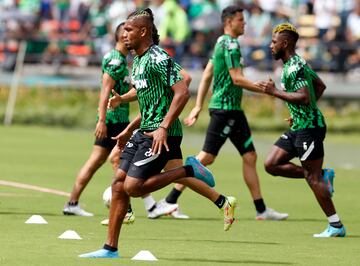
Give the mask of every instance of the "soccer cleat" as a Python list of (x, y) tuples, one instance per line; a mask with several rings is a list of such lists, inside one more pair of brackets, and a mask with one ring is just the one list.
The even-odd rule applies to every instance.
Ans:
[(123, 223), (124, 224), (133, 224), (135, 221), (135, 216), (133, 212), (131, 211), (132, 212), (127, 212), (124, 218)]
[(210, 186), (210, 187), (214, 187), (215, 185), (215, 180), (210, 170), (200, 163), (200, 161), (193, 156), (188, 156), (185, 162), (185, 165), (189, 165), (192, 166), (194, 172), (195, 178), (196, 178), (204, 182)]
[(171, 216), (175, 218), (176, 219), (187, 219), (191, 218), (187, 215), (183, 213), (179, 210), (179, 208), (177, 209), (171, 213)]
[(346, 233), (345, 227), (343, 225), (341, 228), (337, 228), (330, 225), (328, 225), (327, 229), (321, 233), (317, 234), (313, 234), (313, 237), (319, 238), (332, 237), (345, 237)]
[[(123, 223), (124, 224), (133, 224), (135, 221), (135, 216), (133, 212), (127, 212), (124, 218)], [(107, 226), (108, 226), (109, 222), (109, 219), (104, 219), (106, 220), (101, 221), (101, 224)]]
[(93, 252), (92, 252), (79, 255), (79, 257), (84, 258), (118, 258), (120, 257), (117, 250), (113, 252), (105, 249), (101, 249)]
[(163, 199), (156, 203), (156, 207), (151, 211), (148, 211), (148, 218), (153, 219), (155, 219), (161, 216), (170, 214), (176, 210), (178, 209), (178, 204), (171, 204), (166, 202), (165, 199)]
[(88, 217), (95, 216), (91, 213), (87, 212), (81, 208), (79, 204), (75, 205), (71, 205), (68, 203), (64, 206), (63, 213), (65, 215), (69, 215), (84, 216)]
[(266, 208), (266, 210), (265, 211), (261, 213), (257, 213), (256, 217), (254, 218), (257, 220), (274, 220), (278, 221), (280, 220), (284, 220), (288, 218), (288, 214), (286, 213), (280, 213), (270, 208)]
[(232, 225), (235, 219), (234, 216), (234, 210), (236, 206), (237, 202), (236, 198), (234, 197), (228, 196), (230, 197), (227, 197), (224, 205), (222, 209), (223, 209), (224, 215), (224, 231), (228, 231)]
[(324, 171), (323, 178), (327, 188), (330, 193), (331, 196), (331, 198), (334, 192), (333, 183), (335, 177), (335, 173), (334, 169), (330, 168), (324, 168), (323, 171)]

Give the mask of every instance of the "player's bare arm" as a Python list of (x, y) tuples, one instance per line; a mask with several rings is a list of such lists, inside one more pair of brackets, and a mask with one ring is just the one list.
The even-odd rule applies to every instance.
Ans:
[(306, 105), (310, 104), (310, 95), (309, 90), (307, 87), (303, 87), (294, 92), (287, 92), (282, 90), (278, 90), (275, 85), (274, 80), (270, 79), (266, 82), (261, 82), (260, 85), (263, 90), (265, 93), (281, 99), (288, 102), (296, 104)]
[(322, 96), (324, 91), (325, 91), (326, 87), (326, 86), (322, 80), (320, 79), (322, 78), (317, 77), (314, 81), (313, 79), (313, 84), (315, 91), (316, 100), (317, 100)]
[(109, 74), (105, 73), (104, 72), (102, 79), (102, 89), (100, 93), (100, 97), (98, 107), (98, 114), (99, 116), (95, 131), (95, 134), (96, 138), (101, 139), (106, 138), (107, 134), (106, 118), (107, 104), (110, 93), (116, 82), (115, 81)]
[(242, 68), (238, 67), (239, 68), (233, 68), (229, 69), (229, 72), (231, 77), (234, 84), (245, 89), (255, 92), (260, 93), (264, 92), (263, 91), (260, 86), (256, 83), (251, 81), (244, 77)]
[(129, 124), (121, 133), (114, 137), (112, 137), (112, 139), (117, 140), (117, 145), (120, 150), (124, 150), (122, 149), (126, 146), (125, 145), (132, 135), (134, 130), (140, 127), (141, 119), (141, 114), (139, 113), (136, 117), (136, 118), (132, 120)]
[(137, 97), (136, 90), (133, 86), (128, 92), (122, 95), (119, 95), (116, 91), (112, 90), (112, 92), (113, 96), (108, 100), (107, 107), (110, 109), (114, 109), (122, 103), (126, 103), (131, 102), (137, 100)]
[(184, 120), (185, 125), (190, 126), (191, 126), (196, 122), (199, 115), (202, 109), (204, 101), (210, 87), (213, 77), (213, 67), (214, 67), (211, 61), (209, 61), (203, 73), (199, 86), (197, 94), (196, 102), (195, 106), (191, 111), (190, 113)]

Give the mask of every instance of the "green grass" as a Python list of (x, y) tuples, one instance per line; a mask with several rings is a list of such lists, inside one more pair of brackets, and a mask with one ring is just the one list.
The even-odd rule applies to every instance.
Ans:
[[(264, 159), (272, 144), (279, 135), (274, 133), (268, 134), (253, 134), (259, 157), (258, 170), (261, 180), (263, 195), (268, 206), (290, 214), (288, 221), (281, 222), (261, 221), (254, 221), (255, 212), (249, 193), (242, 178), (241, 169), (241, 160), (234, 148), (227, 142), (216, 162), (211, 168), (217, 177), (217, 190), (225, 194), (236, 196), (240, 202), (236, 214), (237, 220), (229, 232), (224, 232), (221, 216), (216, 207), (205, 199), (188, 190), (181, 196), (179, 202), (183, 212), (191, 216), (191, 220), (181, 221), (166, 217), (156, 220), (148, 220), (141, 199), (133, 199), (133, 205), (136, 215), (135, 225), (123, 226), (119, 248), (122, 258), (118, 260), (102, 260), (80, 259), (77, 255), (100, 248), (104, 242), (106, 235), (106, 227), (100, 225), (100, 221), (107, 216), (107, 211), (102, 202), (102, 193), (109, 184), (112, 176), (111, 168), (109, 164), (100, 169), (82, 195), (81, 201), (85, 209), (95, 213), (95, 217), (64, 217), (61, 212), (66, 197), (0, 185), (0, 265), (148, 265), (149, 263), (129, 260), (140, 250), (149, 250), (160, 260), (153, 265), (355, 265), (359, 265), (360, 257), (360, 208), (358, 194), (360, 183), (360, 140), (359, 135), (331, 135), (327, 136), (325, 165), (330, 165), (336, 168), (335, 190), (334, 199), (338, 212), (348, 231), (348, 237), (341, 239), (314, 239), (311, 235), (325, 229), (327, 221), (306, 184), (303, 180), (293, 180), (277, 177), (271, 177), (264, 172), (262, 165)], [(91, 151), (93, 140), (92, 132), (38, 127), (0, 127), (0, 180), (13, 181), (65, 191), (71, 190), (76, 174)], [(201, 149), (204, 136), (191, 133), (185, 135), (183, 149), (184, 155), (195, 154)], [(40, 214), (48, 221), (48, 225), (31, 225), (23, 223), (33, 214)], [(57, 237), (67, 230), (75, 230), (84, 239), (80, 240), (62, 240)], [(170, 187), (154, 193), (154, 197), (159, 200), (167, 194)]]

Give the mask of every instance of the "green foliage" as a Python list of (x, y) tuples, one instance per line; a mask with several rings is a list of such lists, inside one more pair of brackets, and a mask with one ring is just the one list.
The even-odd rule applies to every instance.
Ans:
[[(54, 126), (59, 126), (67, 128), (85, 128), (89, 129), (94, 127), (97, 110), (99, 96), (99, 92), (95, 90), (32, 88), (20, 88), (17, 99), (13, 122), (15, 124), (24, 124)], [(242, 106), (246, 114), (251, 127), (253, 131), (281, 131), (285, 130), (289, 127), (284, 119), (288, 117), (288, 112), (285, 104), (281, 101), (271, 97), (245, 93), (242, 103)], [(326, 118), (329, 131), (352, 132), (360, 131), (360, 120), (356, 118), (360, 117), (360, 107), (358, 102), (351, 102), (341, 105), (341, 109), (330, 101), (323, 100), (319, 103)], [(207, 127), (209, 119), (206, 103), (198, 121), (190, 130), (203, 132)], [(0, 91), (0, 119), (3, 121), (9, 90), (3, 87)], [(184, 118), (195, 104), (195, 97), (192, 97), (182, 113), (181, 118)], [(131, 104), (131, 118), (137, 114), (138, 110), (137, 104)]]

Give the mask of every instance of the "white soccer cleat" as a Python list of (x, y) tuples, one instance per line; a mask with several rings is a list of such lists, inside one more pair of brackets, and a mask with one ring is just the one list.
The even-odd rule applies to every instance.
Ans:
[(178, 204), (171, 204), (166, 202), (164, 198), (157, 203), (155, 209), (150, 212), (148, 210), (148, 218), (153, 219), (155, 219), (159, 217), (164, 215), (168, 215), (178, 209)]
[(177, 209), (171, 213), (172, 214), (170, 215), (176, 219), (187, 219), (191, 218), (187, 215), (181, 212), (179, 208)]
[(266, 210), (262, 213), (256, 215), (255, 219), (258, 220), (274, 220), (278, 221), (287, 219), (289, 215), (286, 213), (280, 213), (270, 208), (266, 208)]
[(95, 216), (91, 213), (87, 212), (81, 208), (79, 204), (75, 205), (69, 205), (69, 203), (68, 203), (64, 206), (63, 213), (65, 215), (70, 215), (83, 216), (88, 217)]

